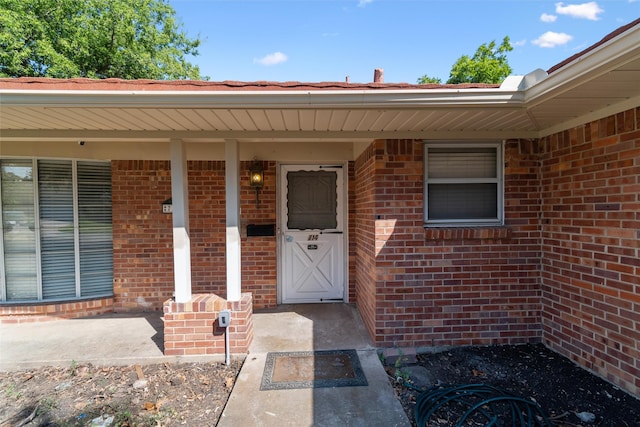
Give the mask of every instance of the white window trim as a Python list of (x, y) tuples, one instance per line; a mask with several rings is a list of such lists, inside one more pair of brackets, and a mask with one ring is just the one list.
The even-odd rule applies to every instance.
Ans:
[[(424, 174), (423, 181), (423, 202), (424, 214), (423, 219), (425, 227), (465, 227), (500, 226), (504, 225), (504, 168), (504, 141), (490, 141), (476, 140), (460, 141), (424, 140), (423, 170)], [(428, 184), (442, 183), (497, 183), (497, 218), (493, 219), (477, 219), (473, 220), (461, 219), (430, 220), (428, 216)], [(451, 147), (464, 148), (496, 148), (496, 178), (486, 179), (461, 178), (433, 179), (429, 180), (427, 175), (428, 155), (428, 148), (453, 148)]]
[(42, 265), (42, 257), (40, 227), (39, 182), (38, 163), (38, 159), (32, 159), (32, 180), (34, 188), (33, 194), (34, 202), (34, 224), (35, 246), (36, 274), (37, 279), (36, 281), (38, 289), (37, 290), (37, 301), (43, 301), (43, 288)]

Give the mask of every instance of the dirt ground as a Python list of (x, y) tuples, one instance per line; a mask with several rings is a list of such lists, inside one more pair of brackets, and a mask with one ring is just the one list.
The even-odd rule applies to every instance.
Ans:
[[(398, 365), (386, 369), (393, 378), (395, 392), (411, 421), (416, 426), (414, 412), (419, 394), (413, 387), (420, 389), (439, 386), (442, 390), (453, 384), (487, 384), (499, 388), (519, 397), (537, 402), (555, 426), (586, 426), (635, 427), (640, 426), (640, 401), (600, 378), (580, 368), (569, 360), (549, 350), (542, 345), (521, 345), (460, 348), (433, 354), (418, 354), (416, 364), (405, 366)], [(462, 415), (461, 409), (452, 403), (441, 406), (442, 410), (428, 419), (428, 427), (455, 425)], [(402, 385), (408, 379), (409, 387)], [(508, 422), (500, 425), (513, 425)], [(470, 423), (463, 426), (477, 424)]]
[[(216, 426), (242, 364), (234, 360), (230, 366), (218, 363), (162, 364), (157, 365), (100, 367), (73, 364), (66, 368), (46, 368), (0, 373), (0, 427), (34, 426), (99, 427)], [(623, 427), (640, 426), (640, 401), (540, 345), (473, 347), (454, 349), (438, 353), (417, 355), (417, 363), (387, 367), (397, 397), (415, 426), (414, 408), (422, 390), (436, 386), (442, 389), (454, 384), (487, 384), (501, 388), (512, 394), (538, 403), (556, 426), (600, 426)], [(428, 427), (453, 426), (460, 416), (459, 407), (445, 406), (429, 420)], [(594, 421), (581, 421), (580, 416), (587, 417), (594, 416)], [(514, 425), (508, 422), (499, 425)], [(463, 425), (482, 425), (469, 423)]]
[(241, 362), (232, 361), (229, 366), (219, 363), (160, 364), (155, 365), (116, 367), (96, 367), (89, 365), (74, 365), (64, 369), (51, 367), (15, 372), (0, 372), (0, 427), (35, 426), (88, 426), (103, 427), (216, 426), (241, 366)]

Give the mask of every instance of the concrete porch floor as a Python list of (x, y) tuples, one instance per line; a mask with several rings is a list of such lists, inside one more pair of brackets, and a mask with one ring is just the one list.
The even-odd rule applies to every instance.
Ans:
[(0, 324), (0, 370), (14, 370), (50, 366), (69, 367), (73, 361), (98, 365), (121, 365), (161, 363), (168, 360), (163, 354), (163, 323), (161, 311), (147, 313), (118, 313), (84, 318), (55, 320), (29, 323), (9, 324)]
[[(301, 305), (284, 305), (272, 310), (255, 311), (253, 319), (254, 327), (254, 339), (218, 426), (222, 427), (239, 426), (411, 426), (396, 398), (356, 308), (347, 304), (307, 304)], [(169, 357), (162, 355), (163, 327), (162, 312), (135, 314), (113, 314), (80, 319), (59, 320), (44, 322), (0, 325), (0, 370), (12, 370), (44, 366), (70, 366), (73, 361), (98, 365), (123, 365), (161, 363), (165, 362), (224, 361), (224, 355), (201, 357)], [(346, 387), (259, 391), (268, 352), (335, 350), (355, 349), (368, 382), (367, 387)]]

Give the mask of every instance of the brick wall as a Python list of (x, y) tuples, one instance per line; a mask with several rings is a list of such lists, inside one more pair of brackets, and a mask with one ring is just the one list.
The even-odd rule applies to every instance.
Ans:
[[(225, 174), (224, 161), (188, 161), (189, 221), (191, 248), (192, 294), (206, 294), (213, 293), (224, 297), (226, 293), (226, 229), (225, 220), (226, 216), (225, 191)], [(174, 282), (171, 276), (171, 289), (173, 293)], [(167, 215), (171, 221), (171, 215)], [(171, 259), (171, 267), (174, 259)]]
[[(116, 310), (159, 310), (174, 291), (172, 216), (161, 212), (161, 202), (171, 197), (171, 180), (170, 163), (166, 161), (113, 161), (112, 166), (113, 179), (114, 289)], [(226, 242), (225, 180), (224, 161), (189, 161), (190, 227), (192, 270), (192, 292), (226, 295)], [(254, 306), (258, 308), (275, 306), (276, 302), (276, 237), (242, 237), (243, 292), (253, 292)], [(241, 205), (243, 233), (247, 224), (275, 223), (275, 162), (262, 162), (265, 173), (265, 186), (260, 192), (260, 206), (256, 206), (255, 190), (248, 185), (249, 168), (252, 162), (241, 162)]]
[(354, 185), (355, 189), (355, 218), (354, 222), (355, 230), (352, 240), (356, 244), (355, 275), (355, 289), (357, 306), (364, 323), (371, 337), (376, 337), (376, 315), (377, 311), (376, 290), (375, 232), (375, 182), (376, 146), (374, 143), (360, 155), (355, 163)]
[(136, 310), (159, 310), (165, 300), (173, 295), (173, 249), (172, 220), (171, 215), (162, 214), (161, 203), (171, 197), (171, 182), (170, 163), (166, 161), (112, 161), (112, 191), (114, 286), (115, 303), (114, 307), (117, 311)]
[[(378, 346), (445, 346), (475, 344), (516, 343), (541, 340), (540, 315), (539, 262), (540, 256), (538, 215), (539, 211), (539, 196), (537, 176), (537, 145), (526, 141), (510, 141), (505, 148), (505, 187), (508, 192), (505, 199), (506, 227), (467, 229), (423, 229), (423, 147), (420, 141), (392, 140), (375, 142), (356, 162), (357, 209), (365, 218), (358, 218), (358, 243), (357, 278), (358, 302), (370, 332), (374, 323), (373, 339)], [(375, 253), (367, 252), (373, 239), (375, 243)]]
[(544, 342), (552, 348), (636, 395), (640, 394), (640, 151), (640, 107), (547, 137), (541, 141), (543, 152), (542, 171), (542, 282)]
[[(190, 301), (183, 303), (177, 303), (172, 300), (167, 300), (164, 304), (164, 354), (170, 356), (187, 356), (221, 354), (225, 354), (225, 333), (229, 334), (229, 352), (246, 354), (253, 337), (252, 302), (251, 293), (243, 293), (239, 302), (229, 302), (217, 295), (210, 294), (194, 295)], [(229, 328), (224, 328), (219, 325), (219, 313), (223, 310), (232, 310), (231, 322)]]
[(50, 303), (44, 303), (36, 305), (30, 304), (26, 305), (20, 304), (0, 306), (0, 324), (19, 323), (76, 318), (88, 316), (94, 316), (112, 312), (114, 302), (113, 298), (99, 298), (81, 301)]
[(348, 278), (347, 282), (348, 290), (349, 303), (353, 304), (357, 303), (355, 284), (356, 278), (357, 243), (356, 242), (357, 235), (356, 228), (357, 217), (356, 208), (356, 196), (357, 192), (356, 188), (355, 171), (355, 162), (348, 162), (348, 249)]
[[(253, 236), (242, 238), (242, 291), (253, 292), (253, 304), (255, 308), (276, 307), (277, 299), (277, 236)], [(247, 224), (276, 224), (276, 161), (261, 161), (260, 164), (264, 171), (264, 186), (259, 192), (259, 204), (256, 203), (256, 190), (249, 185), (249, 172), (253, 162), (243, 161), (240, 166), (242, 187), (240, 197), (241, 201), (242, 235), (244, 236)], [(224, 217), (222, 223), (224, 227)]]

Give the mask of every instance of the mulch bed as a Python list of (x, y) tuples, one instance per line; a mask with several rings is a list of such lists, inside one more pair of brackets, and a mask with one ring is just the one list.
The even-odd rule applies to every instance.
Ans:
[[(74, 365), (67, 368), (48, 367), (14, 372), (0, 372), (0, 427), (43, 426), (85, 427), (99, 424), (124, 427), (143, 426), (215, 426), (228, 399), (242, 363), (234, 360), (230, 366), (219, 363), (202, 363), (96, 367), (91, 365)], [(567, 359), (539, 345), (467, 347), (435, 353), (417, 355), (417, 363), (387, 367), (396, 395), (415, 426), (414, 410), (416, 400), (423, 389), (454, 384), (488, 384), (505, 390), (512, 394), (537, 402), (557, 426), (599, 426), (622, 427), (640, 426), (640, 401), (609, 383), (578, 367)], [(440, 413), (427, 426), (432, 427), (452, 426), (457, 415), (453, 408), (450, 413)], [(595, 418), (593, 422), (583, 422), (578, 416), (591, 413)]]
[[(436, 353), (418, 354), (416, 363), (405, 366), (400, 365), (387, 368), (397, 396), (411, 421), (416, 426), (414, 412), (417, 397), (422, 393), (412, 388), (425, 389), (437, 386), (444, 387), (455, 384), (487, 384), (505, 390), (511, 394), (536, 402), (548, 414), (554, 426), (599, 426), (622, 427), (640, 426), (640, 400), (624, 392), (615, 386), (579, 367), (566, 358), (551, 351), (542, 345), (525, 345), (509, 346), (499, 346), (458, 348)], [(428, 427), (455, 425), (461, 414), (456, 413), (455, 406), (451, 405), (448, 413), (440, 413), (429, 420)], [(588, 421), (593, 415), (594, 421)]]

